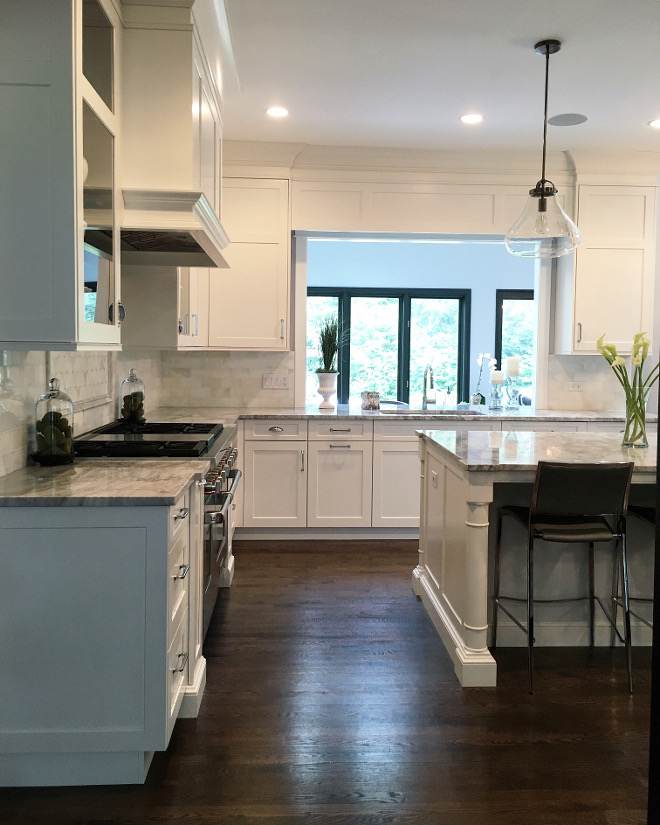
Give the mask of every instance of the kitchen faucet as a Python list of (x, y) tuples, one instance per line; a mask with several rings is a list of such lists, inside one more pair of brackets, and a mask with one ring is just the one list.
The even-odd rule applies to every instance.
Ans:
[(434, 389), (434, 385), (433, 370), (431, 365), (427, 364), (424, 370), (423, 381), (423, 388), (422, 409), (427, 409), (429, 400), (427, 392), (427, 378), (428, 380), (428, 390)]

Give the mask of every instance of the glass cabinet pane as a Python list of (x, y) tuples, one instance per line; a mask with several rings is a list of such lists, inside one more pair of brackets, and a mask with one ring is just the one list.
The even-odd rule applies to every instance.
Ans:
[(114, 31), (111, 23), (98, 0), (84, 0), (82, 20), (83, 26), (83, 73), (87, 79), (111, 111), (113, 110), (113, 57)]
[(113, 249), (114, 214), (113, 186), (114, 176), (114, 137), (96, 115), (87, 103), (83, 102), (83, 206), (85, 226), (84, 239), (84, 266), (85, 320), (109, 324), (108, 310), (114, 299), (114, 272)]

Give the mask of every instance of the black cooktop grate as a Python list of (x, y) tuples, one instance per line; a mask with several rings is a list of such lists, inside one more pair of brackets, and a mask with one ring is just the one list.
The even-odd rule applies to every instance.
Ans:
[(76, 455), (83, 457), (198, 457), (207, 452), (223, 429), (223, 424), (191, 423), (168, 423), (158, 422), (139, 424), (129, 424), (120, 420), (87, 433), (76, 439), (74, 448)]

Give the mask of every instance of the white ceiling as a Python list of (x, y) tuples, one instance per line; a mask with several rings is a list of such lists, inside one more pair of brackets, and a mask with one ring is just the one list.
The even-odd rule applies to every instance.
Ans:
[[(534, 52), (534, 42), (552, 37), (562, 41), (561, 51), (550, 58), (549, 116), (570, 112), (586, 114), (589, 122), (575, 127), (548, 127), (548, 149), (660, 152), (660, 131), (645, 124), (660, 116), (660, 0), (375, 0), (224, 0), (230, 27), (237, 78), (226, 80), (223, 99), (225, 137), (232, 140), (275, 141), (328, 145), (454, 149), (540, 147), (542, 141), (544, 58)], [(483, 113), (484, 123), (470, 128), (460, 123), (460, 115), (473, 111)], [(274, 104), (285, 106), (291, 114), (285, 119), (268, 118), (264, 109)]]

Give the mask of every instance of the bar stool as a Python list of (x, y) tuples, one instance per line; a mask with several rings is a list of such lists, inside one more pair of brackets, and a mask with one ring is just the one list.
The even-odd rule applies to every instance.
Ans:
[[(632, 666), (626, 542), (626, 519), (633, 463), (578, 464), (540, 461), (538, 465), (530, 506), (504, 505), (499, 513), (493, 596), (493, 628), (492, 647), (496, 648), (498, 610), (502, 610), (527, 636), (529, 682), (529, 692), (533, 693), (534, 643), (534, 554), (536, 541), (563, 543), (586, 543), (588, 548), (589, 595), (560, 599), (542, 599), (538, 603), (588, 600), (590, 616), (590, 645), (594, 646), (594, 622), (595, 602), (599, 604), (617, 636), (626, 648), (629, 689), (632, 694)], [(500, 595), (500, 565), (502, 526), (504, 516), (512, 518), (527, 530), (527, 595), (525, 599)], [(620, 567), (623, 585), (624, 635), (620, 634), (612, 617), (594, 591), (594, 543), (615, 541), (615, 557)], [(523, 624), (503, 605), (502, 601), (527, 602), (527, 625)]]

